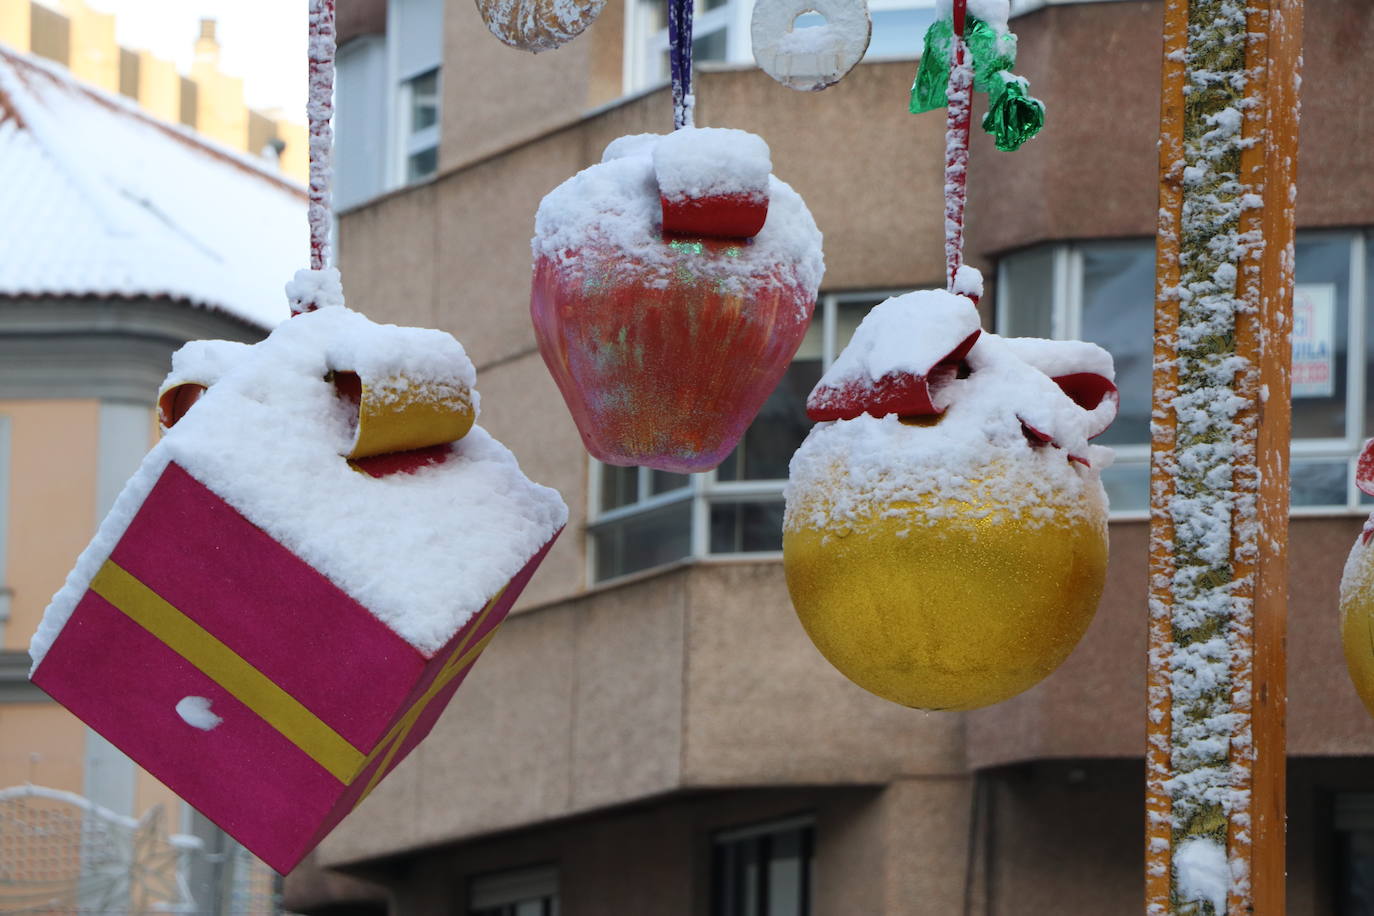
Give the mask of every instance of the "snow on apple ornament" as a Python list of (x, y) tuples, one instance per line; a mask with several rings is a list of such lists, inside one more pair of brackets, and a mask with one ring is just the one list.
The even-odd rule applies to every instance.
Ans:
[(1090, 623), (1103, 587), (1107, 559), (1106, 498), (1098, 477), (1111, 452), (1088, 442), (1114, 418), (1117, 400), (1110, 355), (1093, 344), (1004, 338), (980, 330), (972, 300), (946, 291), (922, 291), (894, 297), (874, 308), (808, 399), (808, 415), (820, 421), (793, 458), (786, 494), (784, 561), (788, 587), (801, 622), (821, 653), (859, 686), (895, 702), (926, 709), (967, 709), (999, 702), (1039, 682), (1067, 656)]
[(176, 353), (157, 401), (164, 437), (144, 458), (46, 610), (30, 646), (33, 682), (279, 872), (288, 872), (427, 735), (566, 523), (567, 509), (556, 492), (527, 480), (511, 453), (475, 424), (479, 408), (475, 370), (459, 342), (442, 331), (379, 325), (344, 307), (338, 271), (328, 267), (328, 80), (333, 33), (330, 0), (311, 0), (311, 101), (311, 208), (312, 270), (300, 271), (286, 289), (295, 314), (258, 344), (193, 340)]
[[(1374, 514), (1370, 514), (1347, 559), (1340, 584), (1340, 633), (1349, 674), (1359, 696), (1370, 713), (1374, 715), (1374, 545)], [(1366, 494), (1374, 496), (1374, 439), (1366, 441), (1357, 462), (1356, 486)]]
[(728, 455), (781, 377), (806, 333), (823, 270), (820, 234), (799, 195), (772, 175), (767, 145), (759, 137), (737, 130), (685, 127), (670, 134), (623, 137), (609, 145), (601, 162), (575, 175), (544, 198), (536, 218), (531, 313), (540, 351), (568, 406), (588, 451), (601, 461), (684, 473), (712, 469)]

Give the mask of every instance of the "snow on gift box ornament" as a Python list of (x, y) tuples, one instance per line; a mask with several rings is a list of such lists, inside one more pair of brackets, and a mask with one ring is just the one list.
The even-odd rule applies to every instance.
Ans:
[(544, 197), (536, 217), (531, 313), (541, 353), (568, 405), (588, 451), (601, 461), (679, 472), (707, 471), (724, 460), (776, 385), (806, 333), (823, 269), (820, 233), (799, 195), (772, 175), (768, 147), (760, 138), (739, 130), (683, 127), (670, 134), (621, 137), (607, 147), (602, 162), (575, 175)]
[(293, 317), (254, 347), (217, 341), (192, 342), (178, 352), (161, 400), (166, 436), (147, 456), (45, 614), (32, 646), (33, 681), (281, 873), (288, 871), (426, 735), (560, 531), (567, 511), (556, 492), (527, 481), (509, 452), (473, 423), (478, 406), (473, 368), (457, 341), (443, 332), (378, 325), (340, 306)]
[(922, 291), (895, 297), (874, 308), (808, 399), (808, 415), (819, 422), (793, 458), (786, 493), (784, 560), (789, 592), (804, 627), (821, 653), (849, 678), (873, 693), (905, 705), (930, 709), (978, 707), (1000, 701), (1030, 687), (1056, 668), (1078, 642), (1094, 613), (1105, 579), (1107, 554), (1106, 499), (1098, 477), (1111, 452), (1087, 442), (1110, 424), (1118, 408), (1111, 357), (1095, 345), (1073, 341), (1006, 339), (982, 331), (971, 299), (943, 291)]

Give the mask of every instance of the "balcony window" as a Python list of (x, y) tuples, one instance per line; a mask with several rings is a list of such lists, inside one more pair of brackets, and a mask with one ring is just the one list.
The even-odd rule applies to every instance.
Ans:
[(560, 916), (558, 870), (549, 866), (500, 872), (476, 877), (470, 881), (467, 911), (470, 916)]
[(813, 896), (813, 869), (814, 827), (809, 817), (786, 820), (722, 832), (713, 837), (711, 916), (810, 916)]
[[(1041, 336), (1084, 339), (1105, 347), (1115, 359), (1122, 408), (1116, 423), (1096, 441), (1115, 448), (1118, 460), (1102, 477), (1116, 515), (1143, 515), (1148, 509), (1149, 420), (1151, 400), (1154, 286), (1154, 240), (1043, 245), (1004, 257), (1000, 262), (997, 289), (997, 327), (1008, 336)], [(1353, 485), (1354, 460), (1364, 438), (1374, 434), (1374, 410), (1349, 409), (1349, 405), (1364, 404), (1374, 359), (1366, 358), (1351, 371), (1350, 354), (1365, 352), (1367, 316), (1374, 307), (1365, 280), (1372, 256), (1368, 232), (1322, 232), (1298, 232), (1295, 251), (1293, 430), (1291, 485), (1292, 507), (1310, 512), (1351, 510), (1365, 500)]]
[(592, 463), (590, 536), (591, 578), (597, 582), (681, 560), (722, 555), (780, 555), (782, 541), (783, 492), (790, 459), (813, 425), (805, 416), (805, 398), (870, 308), (893, 293), (828, 294), (821, 297), (806, 335), (790, 367), (732, 453), (715, 471), (686, 475)]

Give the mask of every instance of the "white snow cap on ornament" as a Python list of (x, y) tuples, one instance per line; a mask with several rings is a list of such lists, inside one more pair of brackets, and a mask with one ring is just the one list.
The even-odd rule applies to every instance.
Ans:
[[(1009, 30), (1010, 0), (967, 0), (967, 13), (983, 21), (999, 33), (1007, 33)], [(936, 0), (936, 12), (938, 18), (949, 20), (953, 18), (953, 0)]]
[[(670, 201), (724, 195), (745, 195), (756, 198), (767, 196), (772, 165), (770, 150), (766, 142), (756, 135), (737, 129), (684, 127), (660, 138), (650, 146), (659, 193)], [(643, 142), (646, 134), (626, 139)]]
[[(968, 298), (941, 290), (923, 290), (890, 298), (872, 308), (860, 323), (851, 340), (817, 384), (816, 390), (828, 389), (841, 390), (853, 382), (875, 382), (885, 376), (900, 373), (923, 376), (981, 328), (977, 308)], [(942, 409), (947, 403), (943, 388), (933, 392), (935, 406)]]
[[(776, 80), (792, 89), (807, 91), (821, 90), (837, 82), (861, 60), (869, 45), (872, 25), (865, 0), (756, 0), (751, 20), (751, 38), (755, 60), (763, 70)], [(823, 25), (797, 28), (794, 24), (798, 17), (807, 12), (819, 13), (825, 20)]]
[[(967, 379), (950, 379), (932, 393), (934, 405), (950, 414), (942, 423), (961, 422), (972, 412), (987, 412), (976, 424), (985, 430), (1007, 426), (1003, 433), (1022, 435), (1021, 423), (1049, 445), (1086, 465), (1102, 459), (1104, 450), (1089, 445), (1088, 440), (1107, 427), (1117, 412), (1117, 398), (1109, 395), (1091, 411), (1077, 404), (1052, 378), (1083, 373), (1102, 376), (1110, 383), (1114, 377), (1111, 355), (1091, 343), (1020, 338), (1009, 340), (983, 331), (965, 358), (971, 372)], [(877, 379), (896, 372), (924, 376), (981, 325), (971, 300), (939, 289), (895, 296), (874, 307), (857, 328), (852, 339), (816, 387), (842, 389), (848, 381)]]
[[(675, 281), (679, 255), (662, 236), (662, 206), (655, 158), (659, 145), (672, 140), (666, 160), (693, 163), (682, 168), (684, 174), (707, 165), (675, 150), (676, 144), (692, 145), (693, 137), (710, 136), (710, 128), (684, 128), (667, 137), (650, 134), (624, 136), (609, 144), (601, 161), (569, 178), (545, 196), (537, 210), (532, 248), (535, 257), (575, 266), (577, 251), (592, 244), (612, 250), (657, 275), (653, 280), (665, 287)], [(795, 281), (800, 286), (818, 290), (824, 270), (821, 234), (801, 197), (785, 183), (770, 175), (767, 179), (769, 205), (766, 223), (750, 242), (709, 261), (713, 278), (745, 297), (758, 286)], [(743, 181), (756, 181), (760, 150), (767, 158), (767, 146), (761, 139), (756, 143), (737, 139), (724, 141), (736, 150), (728, 161), (731, 167), (743, 163), (748, 173), (743, 180), (723, 166), (715, 179), (701, 174), (695, 179), (710, 187), (741, 187)]]
[[(238, 350), (197, 343), (176, 358), (179, 373), (214, 366), (225, 370), (143, 461), (45, 613), (29, 650), (37, 666), (168, 463), (174, 462), (375, 615), (383, 623), (426, 656), (440, 649), (567, 521), (567, 509), (557, 492), (527, 480), (510, 452), (478, 426), (450, 447), (452, 454), (442, 463), (378, 479), (354, 469), (344, 457), (353, 445), (352, 406), (339, 397), (327, 376), (332, 370), (357, 372), (363, 379), (402, 377), (415, 384), (461, 381), (474, 386), (477, 374), (459, 342), (444, 332), (376, 324), (346, 308), (327, 308), (290, 318), (261, 343)], [(220, 361), (238, 355), (227, 368)]]

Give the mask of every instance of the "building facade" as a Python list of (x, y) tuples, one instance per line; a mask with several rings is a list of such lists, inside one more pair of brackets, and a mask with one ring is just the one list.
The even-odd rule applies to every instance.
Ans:
[[(698, 7), (697, 124), (751, 129), (771, 144), (775, 173), (803, 195), (824, 234), (827, 269), (812, 329), (787, 377), (731, 459), (714, 472), (688, 477), (590, 462), (535, 347), (527, 310), (533, 216), (543, 194), (599, 157), (614, 137), (671, 127), (660, 3), (613, 0), (587, 33), (558, 51), (531, 57), (494, 41), (470, 4), (422, 0), (340, 0), (341, 265), (350, 304), (377, 319), (442, 327), (460, 338), (478, 366), (484, 426), (518, 455), (528, 475), (563, 492), (574, 520), (431, 737), (287, 880), (288, 904), (304, 912), (650, 914), (1127, 914), (1142, 908), (1148, 419), (1162, 5), (1154, 0), (1014, 5), (1021, 72), (1050, 111), (1044, 133), (1014, 155), (975, 135), (969, 197), (968, 256), (989, 280), (984, 323), (1003, 334), (1082, 337), (1115, 353), (1123, 413), (1104, 439), (1120, 456), (1104, 479), (1114, 504), (1108, 584), (1094, 625), (1061, 670), (1021, 697), (974, 713), (923, 713), (886, 704), (846, 682), (812, 648), (790, 609), (779, 557), (785, 463), (808, 427), (801, 401), (868, 307), (895, 291), (942, 286), (943, 117), (905, 113), (928, 5), (875, 2), (871, 58), (825, 93), (791, 93), (748, 64), (748, 0), (707, 1)], [(1374, 126), (1357, 89), (1373, 74), (1374, 10), (1352, 0), (1308, 3), (1298, 206), (1297, 309), (1309, 321), (1296, 346), (1289, 656), (1289, 912), (1352, 916), (1374, 908), (1374, 727), (1347, 680), (1337, 634), (1337, 581), (1368, 506), (1353, 486), (1353, 458), (1371, 426), (1370, 284)], [(387, 125), (372, 147), (342, 144), (377, 123)]]
[[(164, 122), (48, 61), (0, 47), (0, 406), (0, 836), (0, 911), (17, 912), (127, 912), (136, 898), (165, 906), (185, 905), (173, 873), (144, 874), (143, 847), (116, 850), (113, 838), (153, 825), (148, 812), (160, 810), (159, 850), (166, 852), (169, 833), (197, 837), (208, 856), (185, 857), (177, 867), (192, 899), (209, 908), (222, 889), (226, 853), (234, 851), (221, 832), (92, 730), (29, 683), (29, 642), (50, 599), (158, 434), (154, 405), (172, 353), (187, 341), (209, 337), (254, 342), (289, 314), (283, 284), (308, 261), (305, 191), (254, 156), (235, 153)], [(91, 863), (129, 853), (131, 861), (102, 871)], [(133, 886), (148, 878), (171, 881), (152, 890)]]
[(244, 101), (244, 79), (224, 73), (219, 64), (220, 48), (213, 19), (202, 19), (200, 35), (195, 38), (195, 54), (190, 73), (179, 73), (176, 64), (146, 50), (121, 46), (116, 39), (116, 15), (91, 8), (84, 0), (7, 0), (0, 4), (0, 45), (50, 60), (67, 68), (78, 80), (135, 101), (144, 111), (169, 124), (178, 124), (231, 149), (273, 159), (284, 174), (303, 184), (308, 178), (308, 143), (301, 115), (251, 109)]

